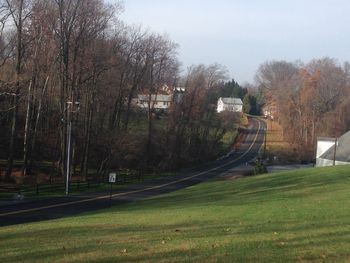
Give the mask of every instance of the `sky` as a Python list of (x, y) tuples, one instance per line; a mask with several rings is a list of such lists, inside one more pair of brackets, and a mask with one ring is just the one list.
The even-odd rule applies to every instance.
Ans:
[(339, 63), (350, 60), (350, 0), (344, 0), (188, 0), (124, 0), (124, 10), (120, 17), (129, 25), (139, 25), (161, 34), (166, 34), (175, 42), (179, 44), (179, 59), (182, 63), (183, 70), (193, 64), (207, 64), (218, 63), (227, 67), (230, 76), (241, 84), (254, 81), (254, 77), (259, 65), (267, 61), (277, 60), (298, 61), (307, 62), (315, 58), (329, 57), (338, 59)]

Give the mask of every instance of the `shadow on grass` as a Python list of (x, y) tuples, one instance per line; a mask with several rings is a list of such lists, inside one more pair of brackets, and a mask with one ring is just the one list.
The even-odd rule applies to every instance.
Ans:
[[(166, 226), (159, 225), (126, 227), (113, 225), (87, 225), (87, 227), (68, 227), (63, 226), (51, 228), (48, 233), (45, 229), (20, 232), (2, 237), (8, 246), (12, 246), (12, 241), (16, 241), (15, 253), (7, 253), (8, 248), (2, 249), (2, 262), (18, 262), (28, 259), (34, 262), (44, 261), (105, 262), (137, 262), (142, 261), (151, 262), (168, 261), (172, 262), (189, 261), (195, 262), (202, 261), (206, 262), (230, 260), (232, 262), (269, 262), (294, 261), (304, 258), (311, 260), (321, 259), (319, 252), (338, 255), (340, 259), (350, 257), (350, 252), (346, 252), (346, 246), (350, 241), (350, 231), (345, 223), (318, 224), (312, 225), (306, 223), (292, 226), (285, 225), (282, 221), (271, 224), (263, 224), (243, 226), (223, 224), (215, 224), (204, 221), (202, 227), (192, 224), (174, 224)], [(23, 236), (36, 236), (35, 241), (31, 242), (32, 249), (28, 250), (28, 241)], [(161, 239), (170, 236), (166, 244), (161, 245)], [(93, 254), (95, 258), (89, 258), (89, 254)], [(230, 231), (225, 231), (226, 227), (230, 227)], [(191, 246), (184, 246), (180, 244), (191, 244)], [(21, 237), (24, 241), (18, 242)], [(127, 252), (123, 253), (124, 248)]]
[(350, 183), (350, 178), (348, 175), (349, 167), (338, 174), (329, 169), (323, 170), (322, 169), (308, 170), (308, 175), (305, 177), (305, 171), (301, 170), (285, 173), (259, 176), (252, 178), (245, 178), (234, 181), (224, 181), (205, 183), (197, 187), (193, 187), (167, 195), (159, 196), (120, 208), (125, 211), (140, 210), (144, 210), (156, 208), (165, 208), (169, 209), (174, 208), (178, 209), (192, 207), (200, 207), (215, 204), (222, 206), (238, 206), (261, 203), (270, 201), (287, 200), (291, 202), (295, 199), (306, 198), (321, 194), (330, 191), (336, 191), (342, 188), (348, 188), (347, 184)]
[[(51, 222), (42, 229), (42, 225), (34, 224), (29, 228), (1, 231), (0, 249), (4, 253), (0, 255), (0, 262), (17, 262), (25, 258), (37, 261), (47, 258), (69, 261), (78, 254), (82, 255), (81, 263), (87, 260), (83, 253), (96, 253), (96, 261), (103, 262), (121, 261), (126, 262), (140, 261), (155, 262), (160, 260), (167, 261), (208, 261), (218, 259), (242, 262), (252, 261), (271, 262), (312, 260), (321, 260), (319, 251), (322, 250), (328, 253), (339, 254), (341, 258), (348, 258), (350, 252), (346, 253), (350, 240), (349, 217), (329, 213), (312, 215), (292, 220), (285, 214), (280, 221), (273, 218), (273, 211), (265, 211), (271, 214), (271, 221), (263, 221), (259, 218), (254, 218), (240, 226), (234, 217), (235, 213), (224, 218), (215, 218), (215, 210), (203, 210), (203, 217), (197, 214), (194, 218), (182, 217), (176, 225), (162, 221), (151, 223), (143, 218), (138, 224), (133, 218), (128, 222), (118, 222), (118, 213), (128, 216), (143, 216), (143, 212), (152, 214), (152, 218), (156, 218), (157, 213), (161, 214), (163, 209), (178, 209), (179, 213), (189, 213), (194, 208), (207, 207), (214, 203), (220, 206), (247, 206), (261, 202), (285, 199), (292, 203), (298, 199), (312, 195), (326, 193), (331, 197), (335, 191), (344, 187), (349, 188), (349, 166), (335, 170), (329, 169), (308, 170), (308, 176), (302, 170), (285, 173), (243, 179), (235, 181), (226, 181), (212, 182), (166, 195), (108, 210), (110, 219), (106, 218), (106, 210), (95, 212), (81, 218), (73, 218)], [(166, 236), (195, 244), (195, 248), (179, 249), (178, 243), (157, 251), (151, 247), (158, 246), (161, 239)], [(209, 240), (218, 240), (218, 247), (196, 243), (199, 239), (202, 242)], [(205, 212), (213, 213), (212, 220), (205, 219)], [(125, 247), (132, 252), (123, 254), (119, 251)], [(33, 248), (32, 252), (28, 249), (28, 241)], [(29, 240), (24, 237), (36, 237)], [(68, 258), (61, 258), (62, 253)], [(107, 253), (101, 253), (102, 248)], [(94, 258), (87, 259), (93, 262)]]

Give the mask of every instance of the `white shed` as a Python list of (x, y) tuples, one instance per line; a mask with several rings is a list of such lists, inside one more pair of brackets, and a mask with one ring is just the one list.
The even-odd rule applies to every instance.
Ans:
[(218, 100), (217, 107), (217, 112), (227, 111), (234, 112), (243, 112), (243, 103), (241, 99), (239, 98), (224, 98), (220, 97)]
[(325, 166), (340, 165), (350, 165), (350, 130), (338, 139), (321, 137), (317, 138), (316, 166), (319, 167)]

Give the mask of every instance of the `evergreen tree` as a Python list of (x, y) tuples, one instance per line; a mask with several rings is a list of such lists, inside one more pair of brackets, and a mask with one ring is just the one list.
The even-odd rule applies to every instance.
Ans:
[(222, 87), (222, 89), (219, 95), (222, 97), (230, 97), (239, 98), (243, 99), (244, 97), (247, 93), (247, 89), (243, 88), (233, 79), (232, 80), (225, 83), (224, 84)]
[(257, 99), (255, 96), (248, 93), (249, 94), (246, 94), (243, 100), (243, 112), (248, 114), (257, 115), (260, 113), (259, 110), (258, 104), (257, 103)]
[(247, 114), (250, 114), (251, 108), (250, 99), (250, 95), (248, 94), (244, 97), (243, 102), (243, 112)]

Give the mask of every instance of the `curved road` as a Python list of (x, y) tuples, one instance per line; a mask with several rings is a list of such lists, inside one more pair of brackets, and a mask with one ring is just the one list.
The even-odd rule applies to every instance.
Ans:
[[(231, 171), (236, 167), (249, 161), (256, 157), (264, 141), (265, 123), (258, 119), (252, 118), (250, 128), (245, 131), (246, 135), (238, 150), (229, 154), (224, 157), (195, 169), (188, 170), (174, 176), (151, 182), (130, 186), (129, 188), (117, 191), (113, 194), (113, 198), (110, 204), (115, 205), (173, 191), (190, 186), (227, 173)], [(31, 222), (53, 219), (74, 215), (84, 212), (106, 208), (110, 206), (109, 195), (105, 193), (96, 193), (85, 195), (62, 197), (31, 201), (4, 205), (0, 206), (0, 226), (10, 225)]]

